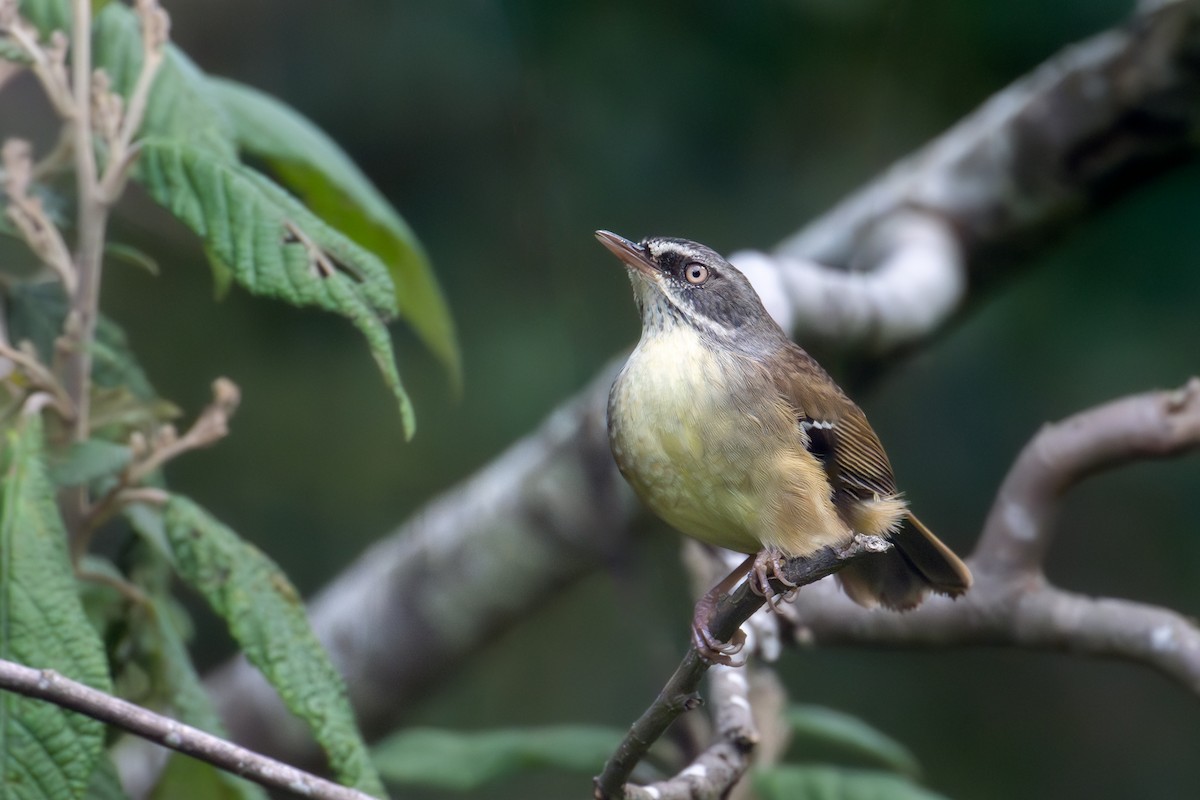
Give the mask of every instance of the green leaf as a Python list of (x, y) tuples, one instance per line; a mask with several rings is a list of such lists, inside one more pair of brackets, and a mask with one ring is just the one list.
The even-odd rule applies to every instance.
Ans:
[(398, 401), (406, 434), (410, 438), (415, 427), (411, 404), (401, 384), (384, 318), (395, 314), (395, 296), (387, 271), (378, 258), (319, 219), (296, 199), (258, 173), (242, 165), (213, 158), (204, 151), (173, 140), (146, 139), (136, 173), (151, 195), (202, 238), (206, 247), (231, 273), (238, 283), (254, 294), (276, 298), (297, 306), (314, 306), (343, 315), (361, 330), (388, 386)]
[(874, 761), (911, 777), (919, 777), (921, 772), (920, 766), (915, 757), (904, 745), (857, 718), (839, 711), (819, 706), (795, 705), (786, 710), (786, 719), (798, 738), (816, 740)]
[(69, 32), (71, 25), (71, 9), (68, 0), (20, 0), (20, 13), (27, 20), (36, 26), (43, 37), (55, 30)]
[[(0, 504), (0, 658), (42, 669), (52, 669), (100, 690), (109, 691), (109, 681), (103, 646), (82, 610), (67, 553), (64, 528), (58, 514), (53, 487), (44, 464), (42, 423), (39, 416), (25, 416), (3, 431), (3, 447), (0, 456), (4, 476)], [(82, 797), (102, 752), (104, 725), (46, 702), (0, 692), (0, 782), (15, 798), (61, 799)]]
[(106, 242), (104, 249), (104, 255), (108, 258), (139, 268), (156, 277), (160, 275), (161, 270), (157, 260), (142, 250), (132, 246), (114, 242)]
[[(27, 339), (32, 342), (43, 363), (50, 363), (54, 353), (54, 342), (62, 332), (68, 306), (61, 284), (55, 283), (42, 283), (32, 284), (18, 283), (3, 287), (11, 338), (17, 342)], [(124, 388), (138, 400), (152, 402), (157, 400), (157, 394), (135, 358), (122, 329), (102, 314), (97, 323), (96, 338), (93, 344), (93, 379), (98, 387), (113, 390)]]
[(103, 754), (92, 774), (85, 796), (87, 800), (125, 800), (128, 796), (121, 785), (117, 770), (108, 754)]
[(399, 312), (447, 368), (457, 389), (461, 382), (461, 359), (452, 317), (425, 253), (409, 226), (378, 190), (334, 141), (302, 115), (273, 97), (245, 85), (224, 79), (208, 78), (211, 96), (226, 111), (236, 143), (242, 152), (258, 158), (319, 217), (380, 258), (386, 264), (394, 284)]
[[(164, 600), (157, 600), (150, 605), (152, 636), (151, 652), (155, 657), (152, 676), (164, 697), (172, 716), (180, 721), (225, 739), (227, 733), (193, 665), (183, 634), (176, 624), (177, 618)], [(183, 796), (196, 800), (203, 798), (227, 798), (231, 800), (266, 800), (266, 794), (261, 787), (210, 765), (179, 754), (171, 754), (167, 767), (154, 792), (154, 797), (168, 798)]]
[(589, 774), (597, 774), (622, 738), (622, 732), (611, 728), (584, 726), (548, 726), (543, 727), (463, 733), (431, 728), (415, 728), (402, 731), (379, 743), (371, 753), (385, 781), (401, 784), (420, 784), (458, 790), (476, 789), (499, 778), (523, 771), (551, 768)]
[[(211, 765), (177, 753), (173, 753), (150, 795), (150, 800), (175, 800), (180, 797), (189, 800), (246, 800), (252, 796), (266, 799), (267, 795), (256, 785), (236, 778)], [(249, 787), (253, 794), (243, 793), (240, 787), (233, 784), (230, 779)]]
[[(229, 161), (237, 160), (231, 128), (220, 107), (209, 92), (204, 75), (189, 58), (173, 45), (168, 45), (164, 59), (155, 76), (139, 133), (139, 137), (156, 136), (169, 137)], [(112, 3), (95, 17), (93, 42), (95, 67), (104, 69), (110, 80), (112, 88), (127, 99), (131, 95), (142, 67), (143, 51), (140, 28), (135, 12), (124, 4)]]
[(922, 787), (907, 778), (890, 773), (865, 770), (856, 770), (819, 766), (786, 766), (756, 771), (752, 782), (760, 800), (871, 800), (946, 800), (943, 796)]
[(115, 475), (131, 462), (132, 453), (129, 447), (105, 440), (92, 439), (87, 441), (73, 444), (66, 454), (64, 459), (51, 465), (51, 477), (57, 486), (72, 486), (89, 483), (99, 478)]
[(180, 577), (205, 597), (212, 610), (227, 621), (230, 632), (250, 662), (262, 672), (291, 711), (307, 722), (329, 758), (331, 767), (343, 782), (382, 797), (383, 789), (358, 730), (341, 678), (309, 626), (301, 599), (280, 569), (267, 556), (185, 497), (172, 496), (163, 513), (165, 533)]

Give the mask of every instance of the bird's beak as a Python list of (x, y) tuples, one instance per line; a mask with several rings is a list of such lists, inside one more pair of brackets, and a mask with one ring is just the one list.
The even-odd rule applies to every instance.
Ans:
[(599, 230), (594, 233), (598, 240), (630, 269), (641, 273), (648, 278), (657, 279), (660, 275), (659, 270), (650, 258), (645, 248), (638, 244), (609, 231)]

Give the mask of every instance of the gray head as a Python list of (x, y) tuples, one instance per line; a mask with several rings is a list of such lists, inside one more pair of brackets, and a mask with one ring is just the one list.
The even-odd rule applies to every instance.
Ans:
[(731, 344), (776, 342), (785, 335), (765, 310), (759, 297), (745, 276), (720, 255), (708, 247), (685, 239), (662, 237), (647, 237), (637, 244), (609, 231), (596, 231), (597, 238), (624, 263), (629, 273), (644, 327), (648, 331), (684, 321), (708, 337)]

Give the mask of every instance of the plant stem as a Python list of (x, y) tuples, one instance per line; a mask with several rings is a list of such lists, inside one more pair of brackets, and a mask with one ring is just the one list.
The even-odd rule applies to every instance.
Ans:
[(67, 333), (67, 348), (64, 384), (75, 405), (76, 413), (73, 438), (77, 441), (87, 440), (90, 432), (89, 397), (91, 362), (91, 344), (95, 333), (104, 241), (108, 208), (99, 192), (95, 154), (92, 140), (91, 101), (92, 75), (91, 50), (91, 0), (73, 0), (72, 61), (72, 87), (74, 99), (74, 116), (69, 122), (72, 132), (77, 183), (78, 207), (75, 263), (78, 285), (72, 298)]

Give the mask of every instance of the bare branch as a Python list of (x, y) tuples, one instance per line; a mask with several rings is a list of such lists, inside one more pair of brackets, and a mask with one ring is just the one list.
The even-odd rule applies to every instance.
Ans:
[[(594, 782), (596, 800), (611, 800), (630, 797), (624, 786), (634, 768), (651, 746), (683, 712), (697, 708), (701, 702), (696, 692), (703, 676), (711, 665), (692, 647), (657, 698), (635, 723)], [(806, 586), (841, 569), (846, 563), (864, 554), (880, 552), (889, 546), (880, 538), (857, 535), (852, 543), (840, 551), (826, 548), (809, 557), (788, 559), (780, 570), (783, 580), (772, 578), (772, 588), (783, 594), (790, 587)], [(751, 590), (749, 581), (744, 580), (730, 593), (719, 600), (709, 623), (709, 629), (720, 641), (729, 641), (737, 630), (765, 603), (764, 598)], [(744, 756), (757, 740), (757, 735), (747, 736), (744, 715), (733, 714), (717, 722), (733, 751), (723, 746), (706, 752), (717, 763), (738, 773), (731, 774), (726, 789), (748, 765)], [(699, 775), (685, 771), (680, 775), (691, 791)], [(712, 768), (706, 762), (703, 776)], [(691, 797), (708, 795), (677, 795)]]
[(971, 115), (767, 253), (734, 253), (734, 263), (747, 270), (773, 316), (801, 339), (817, 338), (878, 354), (920, 340), (939, 329), (964, 299), (968, 276), (973, 284), (991, 279), (1003, 268), (1022, 263), (1031, 251), (1137, 178), (1144, 178), (1195, 149), (1200, 107), (1194, 100), (1200, 79), (1193, 53), (1200, 42), (1200, 5), (1194, 0), (1162, 0), (1142, 4), (1129, 23), (1069, 48), (993, 97)]
[(970, 644), (1010, 645), (1134, 661), (1149, 664), (1200, 696), (1200, 631), (1195, 622), (1173, 611), (1133, 601), (1079, 595), (1048, 585), (1041, 569), (1062, 494), (1093, 473), (1138, 459), (1170, 456), (1200, 448), (1200, 380), (1194, 378), (1180, 390), (1136, 395), (1095, 408), (1043, 429), (1022, 452), (1005, 481), (988, 518), (977, 552), (968, 559), (977, 580), (973, 589), (956, 601), (934, 596), (914, 611), (898, 614), (861, 609), (830, 585), (810, 586), (796, 605), (798, 641), (822, 644), (881, 644), (907, 647)]
[(1133, 396), (1086, 411), (1054, 425), (1048, 425), (1025, 447), (999, 490), (974, 555), (981, 571), (1007, 574), (1039, 571), (1051, 541), (1060, 496), (1087, 475), (1138, 459), (1173, 455), (1195, 448), (1200, 441), (1200, 378), (1193, 378), (1177, 391)]
[(325, 800), (373, 800), (369, 795), (331, 782), (251, 751), (194, 728), (66, 678), (52, 670), (36, 670), (10, 661), (0, 660), (0, 688), (52, 703), (96, 719), (265, 786), (300, 796)]

